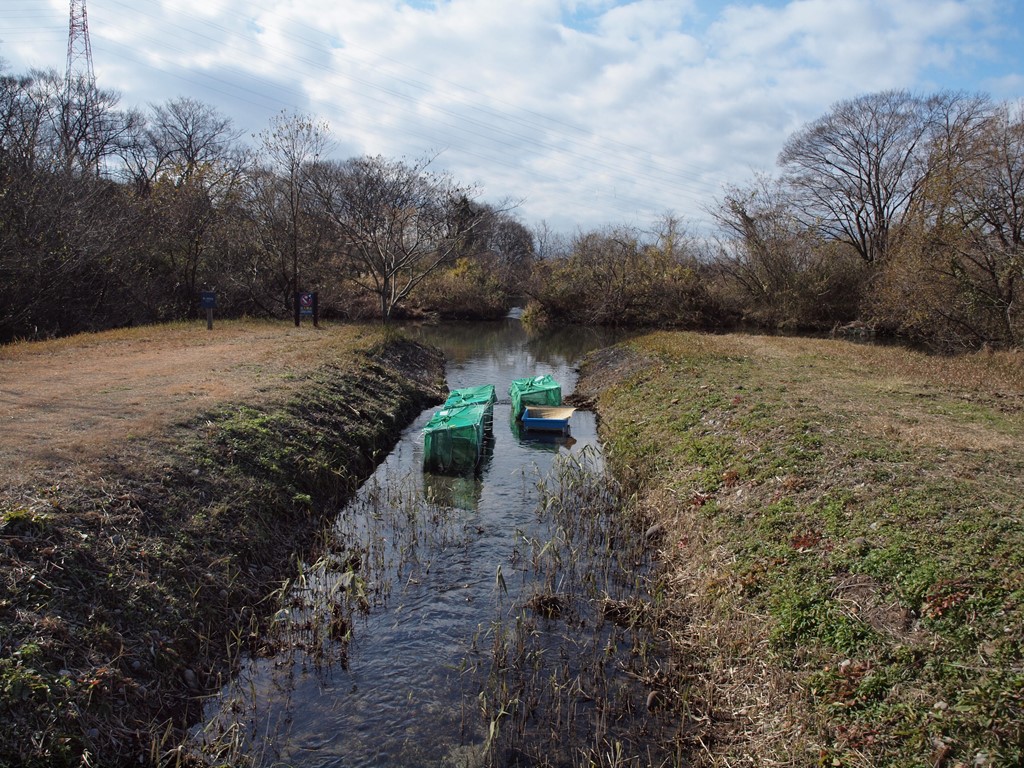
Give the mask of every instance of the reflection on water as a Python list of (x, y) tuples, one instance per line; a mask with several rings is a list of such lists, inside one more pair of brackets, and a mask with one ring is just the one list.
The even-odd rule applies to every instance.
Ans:
[(484, 383), (494, 383), (499, 398), (507, 398), (509, 385), (514, 379), (549, 373), (559, 381), (564, 396), (573, 390), (576, 378), (575, 366), (588, 351), (608, 345), (623, 336), (607, 329), (598, 329), (576, 326), (539, 334), (529, 334), (518, 320), (508, 320), (491, 323), (453, 323), (418, 328), (415, 332), (420, 339), (443, 349), (448, 361), (448, 385), (453, 389)]
[[(574, 693), (570, 681), (583, 675), (565, 641), (598, 648), (610, 666), (616, 655), (606, 647), (634, 642), (617, 636), (596, 608), (614, 587), (618, 543), (596, 537), (620, 534), (596, 513), (585, 544), (570, 534), (576, 511), (559, 519), (551, 511), (565, 491), (552, 488), (552, 468), (559, 457), (584, 457), (601, 469), (593, 414), (578, 409), (571, 419), (571, 436), (522, 433), (511, 418), (508, 387), (513, 379), (547, 373), (558, 379), (565, 395), (575, 387), (575, 365), (583, 353), (608, 339), (583, 329), (530, 338), (516, 320), (497, 323), (449, 325), (419, 329), (420, 338), (445, 350), (450, 389), (494, 383), (500, 399), (495, 406), (493, 442), (476, 474), (452, 477), (422, 473), (422, 430), (434, 409), (425, 410), (403, 435), (396, 448), (340, 514), (320, 560), (306, 565), (284, 593), (284, 606), (277, 616), (277, 654), (248, 661), (242, 674), (209, 707), (205, 735), (259, 765), (331, 766), (478, 765), (488, 747), (491, 761), (511, 765), (533, 726), (550, 736), (552, 727), (531, 721), (541, 716), (502, 699), (516, 668), (508, 660), (518, 646), (557, 662), (544, 679), (566, 680), (559, 696), (548, 695), (563, 726), (562, 695), (574, 713), (586, 712), (600, 694), (589, 681), (590, 693)], [(602, 565), (581, 566), (579, 551), (603, 555)], [(584, 597), (593, 605), (588, 619), (576, 603)], [(566, 731), (575, 734), (584, 718), (579, 716)], [(537, 625), (538, 609), (548, 628)]]
[(468, 511), (475, 511), (479, 504), (483, 488), (483, 482), (474, 472), (460, 475), (442, 475), (425, 472), (423, 477), (424, 493), (427, 500), (438, 505), (452, 507)]

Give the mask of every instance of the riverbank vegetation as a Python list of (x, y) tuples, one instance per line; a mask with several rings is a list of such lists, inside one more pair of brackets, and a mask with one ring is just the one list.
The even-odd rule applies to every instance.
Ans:
[(260, 654), (276, 592), (303, 552), (309, 552), (337, 507), (388, 451), (411, 418), (443, 395), (443, 360), (435, 353), (372, 327), (350, 326), (318, 331), (292, 329), (287, 324), (219, 323), (213, 333), (198, 324), (140, 328), (5, 347), (0, 355), (0, 375), (5, 383), (2, 489), (0, 496), (0, 708), (0, 764), (28, 766), (174, 764), (186, 727), (195, 722), (205, 692), (215, 691), (243, 653)]
[(716, 336), (661, 332), (594, 354), (585, 363), (577, 396), (597, 407), (614, 472), (645, 504), (660, 530), (661, 583), (678, 619), (662, 627), (671, 640), (674, 675), (664, 683), (667, 700), (675, 703), (692, 765), (961, 766), (1018, 765), (1024, 758), (1024, 524), (1021, 514), (1024, 491), (1024, 369), (1016, 352), (940, 358), (898, 348), (830, 341), (742, 335)]
[(614, 224), (572, 234), (553, 232), (542, 223), (532, 231), (516, 218), (514, 201), (481, 202), (479, 189), (439, 169), (439, 159), (334, 158), (329, 126), (308, 115), (280, 114), (251, 143), (214, 107), (183, 98), (141, 109), (121, 109), (117, 93), (48, 72), (0, 76), (0, 343), (198, 316), (202, 291), (214, 291), (219, 316), (290, 317), (298, 292), (317, 292), (319, 313), (327, 319), (492, 318), (523, 305), (528, 322), (726, 330), (749, 327), (791, 332), (878, 334), (906, 338), (949, 350), (1020, 347), (1024, 325), (1019, 309), (1024, 221), (1024, 116), (1020, 107), (965, 93), (914, 94), (891, 90), (839, 102), (824, 115), (793, 132), (779, 154), (777, 176), (763, 174), (703, 203), (709, 221), (699, 227), (668, 212), (646, 226)]

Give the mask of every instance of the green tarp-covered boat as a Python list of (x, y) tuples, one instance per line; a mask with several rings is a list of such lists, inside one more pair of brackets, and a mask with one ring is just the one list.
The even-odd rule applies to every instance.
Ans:
[(521, 419), (525, 406), (561, 406), (561, 388), (551, 375), (545, 374), (534, 377), (514, 380), (510, 385), (509, 392), (512, 399), (512, 414), (514, 419)]
[(497, 399), (494, 385), (489, 385), (461, 388), (452, 391), (445, 402), (443, 408), (451, 408), (469, 405), (485, 405), (485, 429), (492, 429), (493, 423), (493, 406)]
[(442, 408), (434, 414), (424, 428), (424, 470), (436, 472), (465, 472), (475, 468), (482, 454), (487, 415), (490, 405), (474, 404)]

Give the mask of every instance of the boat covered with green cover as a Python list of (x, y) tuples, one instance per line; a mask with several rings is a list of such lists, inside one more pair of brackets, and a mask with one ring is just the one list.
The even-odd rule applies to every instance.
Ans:
[(451, 408), (469, 405), (485, 405), (485, 429), (492, 429), (493, 423), (493, 406), (497, 399), (494, 385), (489, 384), (452, 390), (442, 408)]
[(424, 428), (424, 470), (438, 472), (464, 472), (474, 469), (479, 461), (483, 448), (486, 418), (488, 406), (481, 404), (472, 404), (439, 409), (431, 418)]
[(522, 418), (524, 408), (529, 405), (540, 406), (561, 406), (561, 387), (551, 375), (544, 374), (528, 378), (513, 380), (509, 388), (509, 393), (512, 399), (512, 410), (513, 418), (518, 419)]

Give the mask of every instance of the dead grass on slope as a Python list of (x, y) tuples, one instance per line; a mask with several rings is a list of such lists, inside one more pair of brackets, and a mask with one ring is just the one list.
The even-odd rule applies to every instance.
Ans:
[(298, 562), (318, 546), (337, 509), (426, 404), (440, 401), (445, 391), (441, 353), (374, 328), (294, 329), (285, 323), (223, 323), (209, 335), (204, 326), (145, 328), (0, 349), (0, 722), (0, 764), (38, 767), (98, 765), (192, 765), (183, 745), (188, 727), (199, 719), (205, 696), (217, 690), (242, 656), (266, 652), (276, 595), (288, 583)]

